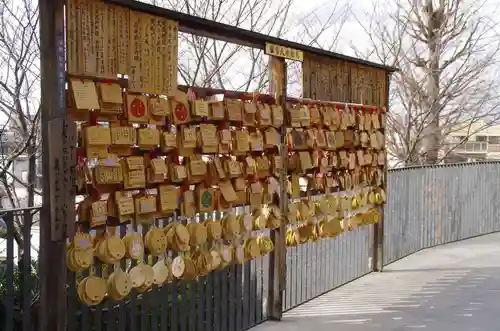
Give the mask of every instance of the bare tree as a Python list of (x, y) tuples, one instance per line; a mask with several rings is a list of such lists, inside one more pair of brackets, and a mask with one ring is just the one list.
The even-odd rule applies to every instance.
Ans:
[[(338, 0), (316, 7), (311, 8), (306, 12), (297, 13), (296, 7), (299, 1), (247, 0), (209, 0), (199, 1), (149, 0), (152, 4), (183, 12), (215, 21), (284, 39), (288, 39), (318, 47), (323, 47), (329, 49), (335, 48), (338, 36), (348, 15), (350, 6), (348, 1)], [(179, 67), (180, 83), (190, 86), (194, 86), (247, 91), (262, 91), (267, 89), (267, 57), (259, 50), (222, 41), (182, 33), (180, 38)], [(290, 67), (289, 74), (289, 82), (297, 91), (297, 86), (300, 81), (300, 68), (295, 64)]]
[[(35, 188), (37, 158), (39, 153), (40, 131), (38, 7), (36, 0), (0, 0), (0, 108), (0, 132), (9, 138), (0, 142), (0, 183), (8, 199), (1, 208), (17, 208), (35, 205), (35, 196), (41, 194)], [(281, 38), (287, 38), (317, 46), (325, 45), (329, 49), (334, 48), (340, 31), (349, 12), (349, 5), (341, 0), (314, 8), (303, 14), (294, 14), (296, 1), (277, 2), (270, 0), (213, 0), (195, 1), (149, 0), (153, 4)], [(180, 82), (187, 85), (249, 91), (258, 91), (265, 90), (267, 85), (267, 60), (262, 51), (228, 43), (181, 33), (179, 61)], [(20, 158), (27, 158), (29, 163), (27, 178), (19, 178), (13, 169)], [(21, 218), (15, 220), (16, 240), (21, 248), (23, 240), (21, 233), (23, 226)], [(300, 81), (297, 70), (291, 70), (292, 83)], [(26, 197), (19, 197), (16, 187), (20, 186), (28, 192)]]
[[(35, 197), (38, 193), (35, 186), (37, 177), (36, 170), (40, 139), (39, 68), (38, 1), (34, 0), (0, 0), (0, 124), (0, 158), (0, 185), (7, 197), (7, 201), (1, 205), (2, 209), (30, 207), (35, 205)], [(32, 306), (39, 298), (37, 285), (36, 264), (32, 263), (32, 274), (27, 273), (24, 268), (19, 268), (14, 278), (19, 280), (18, 287), (20, 291), (15, 293), (17, 298), (16, 302), (22, 302), (26, 284), (25, 279), (32, 278), (31, 284), (35, 285), (28, 289), (32, 294)], [(23, 236), (24, 227), (29, 226), (21, 215), (14, 215), (13, 221), (14, 235), (18, 250), (19, 266), (24, 264), (24, 241), (30, 239)], [(15, 169), (19, 162), (28, 162), (27, 177), (19, 176)], [(24, 197), (20, 197), (18, 193), (20, 187), (27, 193)], [(24, 313), (23, 308), (16, 305), (15, 310)], [(5, 304), (0, 301), (0, 308)], [(37, 246), (31, 246), (36, 250)]]
[[(358, 19), (369, 38), (370, 44), (366, 50), (356, 46), (356, 54), (397, 67), (401, 70), (393, 75), (391, 90), (390, 106), (392, 112), (388, 120), (388, 153), (404, 165), (426, 163), (439, 163), (468, 137), (480, 130), (497, 123), (500, 117), (500, 107), (498, 72), (498, 58), (500, 47), (496, 23), (492, 20), (493, 14), (487, 11), (487, 3), (462, 0), (398, 0), (396, 1), (377, 1), (368, 15), (369, 21)], [(451, 141), (450, 137), (455, 131), (468, 132), (462, 141)], [(478, 130), (476, 123), (483, 123)]]
[[(38, 5), (36, 1), (26, 0), (0, 0), (0, 119), (1, 123), (0, 132), (4, 138), (0, 142), (1, 159), (0, 164), (0, 183), (6, 194), (7, 199), (2, 208), (17, 208), (35, 206), (35, 195), (40, 193), (36, 190), (36, 166), (40, 136), (39, 78), (39, 47), (38, 24)], [(27, 178), (19, 178), (13, 168), (21, 160), (28, 160)], [(23, 241), (22, 232), (23, 223), (21, 218), (15, 218), (15, 239), (21, 249)], [(18, 187), (25, 188), (26, 196), (21, 199), (18, 194)]]

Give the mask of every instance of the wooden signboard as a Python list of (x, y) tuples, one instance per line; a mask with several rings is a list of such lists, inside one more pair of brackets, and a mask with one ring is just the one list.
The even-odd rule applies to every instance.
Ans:
[(60, 118), (49, 121), (48, 138), (51, 147), (48, 153), (54, 156), (50, 158), (50, 171), (48, 175), (50, 179), (50, 193), (51, 223), (51, 241), (61, 241), (68, 237), (72, 236), (74, 232), (75, 208), (74, 193), (67, 194), (69, 188), (75, 190), (76, 172), (76, 124), (72, 121), (65, 120)]
[(164, 18), (137, 12), (121, 7), (107, 4), (99, 0), (68, 0), (66, 9), (67, 21), (67, 44), (68, 74), (75, 76), (83, 76), (102, 79), (116, 79), (118, 75), (127, 75), (129, 82), (129, 91), (165, 95), (172, 95), (177, 89), (178, 33), (178, 23)]
[(283, 46), (273, 44), (269, 43), (266, 43), (265, 48), (265, 54), (268, 55), (280, 58), (284, 58), (288, 59), (302, 62), (304, 57), (303, 53), (302, 51)]
[(303, 97), (318, 100), (353, 103), (378, 106), (386, 106), (387, 92), (387, 77), (388, 73), (382, 69), (370, 67), (360, 64), (356, 64), (342, 60), (317, 56), (307, 53), (305, 53), (302, 69), (303, 73)]

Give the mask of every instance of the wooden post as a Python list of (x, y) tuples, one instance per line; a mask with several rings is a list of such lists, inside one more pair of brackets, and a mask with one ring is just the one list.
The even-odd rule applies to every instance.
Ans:
[(381, 211), (382, 216), (379, 222), (374, 225), (374, 230), (373, 234), (374, 238), (373, 243), (373, 256), (372, 267), (373, 271), (382, 272), (383, 268), (383, 257), (384, 223), (384, 218), (383, 205), (382, 207), (378, 207)]
[(66, 95), (65, 88), (66, 78), (65, 65), (64, 0), (39, 0), (40, 14), (41, 100), (42, 138), (43, 182), (43, 205), (40, 223), (41, 242), (40, 247), (40, 285), (41, 289), (40, 316), (40, 330), (66, 331), (66, 241), (67, 235), (75, 221), (75, 192), (74, 188), (75, 178), (75, 142), (76, 132), (75, 123), (67, 121), (66, 112)]
[[(373, 244), (373, 254), (372, 267), (373, 271), (383, 272), (384, 263), (384, 233), (385, 205), (379, 207), (382, 216), (379, 223), (375, 224), (373, 233), (374, 237)], [(388, 72), (386, 72), (386, 96), (384, 102), (386, 109), (386, 114), (389, 110), (389, 96), (390, 78), (391, 74)], [(386, 156), (386, 166), (384, 172), (384, 189), (387, 193), (387, 178), (388, 180), (387, 171), (387, 154)], [(387, 116), (385, 126), (387, 131)]]
[[(281, 142), (279, 149), (282, 160), (282, 170), (280, 173), (280, 209), (283, 218), (286, 215), (288, 206), (287, 187), (287, 169), (288, 159), (287, 136), (286, 130), (288, 119), (286, 108), (287, 80), (287, 71), (285, 59), (272, 56), (270, 56), (269, 64), (270, 86), (270, 93), (275, 96), (277, 103), (280, 103), (283, 109), (284, 121), (281, 130)], [(283, 306), (283, 294), (285, 289), (286, 277), (286, 268), (285, 262), (286, 254), (286, 247), (285, 242), (286, 228), (283, 221), (279, 229), (272, 231), (272, 238), (275, 248), (274, 252), (270, 255), (270, 267), (268, 307), (268, 317), (272, 320), (280, 320), (282, 316)]]

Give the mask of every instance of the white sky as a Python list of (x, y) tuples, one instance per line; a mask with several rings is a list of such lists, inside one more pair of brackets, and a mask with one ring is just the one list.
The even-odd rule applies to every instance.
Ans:
[[(363, 15), (371, 10), (372, 0), (358, 0), (354, 1), (344, 0), (337, 0), (339, 3), (339, 7), (343, 5), (350, 5), (352, 9), (352, 15), (344, 23), (339, 37), (339, 41), (337, 47), (334, 51), (338, 53), (349, 55), (353, 55), (351, 44), (362, 45), (368, 45), (369, 43), (364, 30), (355, 18), (362, 19), (367, 16)], [(326, 16), (329, 15), (332, 9), (332, 5), (336, 1), (320, 0), (309, 0), (305, 1), (298, 1), (296, 4), (295, 13), (307, 12), (314, 8), (319, 8), (318, 14)], [(327, 36), (325, 36), (323, 42), (325, 45), (327, 42)], [(321, 19), (325, 19), (328, 17), (321, 17)]]
[[(334, 51), (348, 55), (354, 55), (350, 45), (355, 44), (359, 49), (368, 48), (370, 44), (365, 32), (356, 19), (367, 22), (368, 18), (368, 14), (372, 11), (373, 0), (294, 0), (294, 3), (288, 25), (294, 26), (293, 20), (305, 13), (309, 12), (315, 8), (319, 8), (316, 12), (319, 20), (326, 21), (335, 5), (339, 8), (349, 3), (352, 8), (352, 15), (343, 25), (337, 45)], [(483, 13), (489, 15), (492, 20), (497, 20), (498, 7), (500, 3), (500, 0), (481, 0), (485, 2)], [(319, 40), (319, 44), (326, 45), (331, 41), (331, 35), (326, 34)], [(248, 66), (244, 58), (237, 61), (237, 67), (243, 67)], [(274, 0), (272, 4), (277, 6), (281, 1), (278, 0)], [(291, 40), (296, 32), (292, 32), (288, 38)], [(12, 0), (16, 3), (22, 4), (22, 0)], [(333, 34), (337, 28), (331, 28)], [(141, 0), (145, 2), (151, 2), (151, 0)], [(204, 0), (196, 0), (198, 4)], [(273, 13), (271, 8), (268, 13)], [(164, 0), (167, 1), (175, 1), (173, 0)], [(467, 1), (475, 1), (473, 0), (464, 0)]]

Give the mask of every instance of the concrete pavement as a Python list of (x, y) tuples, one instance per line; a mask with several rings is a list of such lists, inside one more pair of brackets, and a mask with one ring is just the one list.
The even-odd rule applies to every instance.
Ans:
[(285, 313), (282, 322), (267, 322), (252, 329), (252, 331), (301, 331), (305, 330), (326, 331), (336, 330), (349, 331), (405, 331), (412, 330), (435, 331), (500, 331), (500, 233), (496, 233), (421, 251), (386, 267), (383, 273), (373, 273), (366, 276)]

